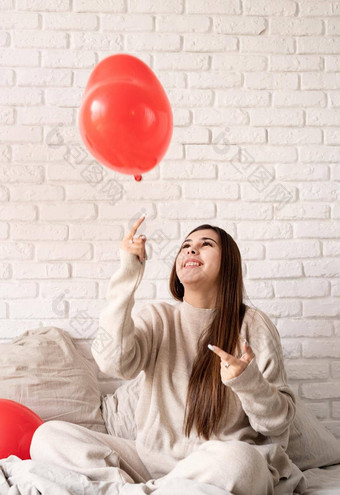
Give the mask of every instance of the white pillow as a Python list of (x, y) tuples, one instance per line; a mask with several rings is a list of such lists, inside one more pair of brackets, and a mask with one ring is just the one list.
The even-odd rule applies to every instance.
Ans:
[(30, 408), (45, 421), (54, 420), (60, 420), (75, 423), (96, 431), (107, 433), (104, 421), (101, 412), (101, 396), (97, 380), (96, 367), (75, 346), (70, 335), (64, 330), (54, 327), (42, 327), (27, 331), (10, 342), (0, 344), (0, 398), (7, 398), (18, 402)]
[(102, 413), (107, 430), (111, 435), (123, 438), (135, 440), (137, 433), (134, 412), (136, 409), (142, 384), (145, 376), (144, 371), (141, 371), (135, 379), (127, 381), (118, 387), (114, 394), (107, 394), (102, 396)]
[[(300, 398), (296, 397), (296, 415), (290, 429), (290, 433), (288, 445), (286, 452), (295, 465), (301, 470), (331, 465), (340, 463), (340, 444), (336, 439), (306, 407)], [(140, 391), (144, 378), (144, 372), (142, 372), (134, 379), (129, 381), (118, 387), (114, 394), (109, 394), (102, 397), (102, 404), (103, 416), (108, 432), (112, 435), (135, 440), (136, 436), (136, 425), (134, 415), (136, 409)]]
[(290, 429), (289, 441), (286, 452), (294, 463), (303, 471), (308, 469), (326, 466), (340, 463), (340, 442), (333, 436), (304, 404), (300, 398), (296, 396), (296, 415)]

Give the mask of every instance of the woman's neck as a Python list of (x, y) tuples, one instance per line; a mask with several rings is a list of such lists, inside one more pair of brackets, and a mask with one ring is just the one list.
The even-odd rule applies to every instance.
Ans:
[(194, 293), (189, 293), (188, 295), (187, 291), (184, 295), (183, 300), (190, 304), (191, 305), (198, 308), (210, 309), (214, 309), (216, 306), (216, 297), (213, 295), (205, 293), (206, 294), (201, 294), (196, 292)]

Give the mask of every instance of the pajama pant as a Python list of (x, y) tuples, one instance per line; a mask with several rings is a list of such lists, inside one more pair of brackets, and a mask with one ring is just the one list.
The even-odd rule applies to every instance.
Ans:
[(274, 495), (274, 479), (265, 459), (253, 446), (245, 442), (234, 440), (223, 442), (215, 440), (209, 440), (203, 443), (186, 457), (176, 463), (175, 467), (161, 478), (154, 479), (138, 454), (133, 441), (94, 431), (72, 423), (61, 421), (54, 420), (43, 423), (35, 432), (31, 443), (30, 454), (32, 459), (51, 463), (77, 472), (87, 476), (92, 481), (108, 481), (124, 483), (145, 483), (150, 490), (145, 493), (150, 493), (160, 487), (165, 482), (171, 478), (185, 478), (211, 484), (228, 491), (235, 495)]

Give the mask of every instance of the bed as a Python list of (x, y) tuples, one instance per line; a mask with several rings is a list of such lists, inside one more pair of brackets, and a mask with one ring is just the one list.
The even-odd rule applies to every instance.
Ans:
[(303, 493), (303, 495), (331, 495), (340, 494), (340, 464), (336, 465), (330, 466), (323, 468), (315, 468), (304, 471), (304, 473), (307, 479), (308, 487)]
[[(71, 337), (69, 333), (57, 327), (41, 327), (25, 332), (10, 342), (0, 343), (0, 397), (17, 401), (32, 409), (45, 421), (55, 419), (72, 422), (94, 430), (119, 436), (123, 438), (135, 438), (136, 430), (133, 413), (135, 409), (144, 375), (142, 371), (134, 380), (126, 381), (102, 375), (93, 359), (88, 343)], [(31, 460), (24, 460), (12, 455), (0, 461), (0, 495), (134, 495), (150, 493), (143, 484), (126, 484), (102, 482), (92, 482), (87, 477), (73, 471)], [(301, 400), (297, 398), (297, 414), (291, 428), (290, 439), (287, 452), (292, 461), (305, 475), (306, 485), (298, 492), (304, 495), (340, 495), (340, 443), (313, 415), (304, 405)], [(186, 479), (172, 479), (152, 493), (159, 495), (228, 495), (229, 492), (208, 484)], [(282, 480), (275, 488), (275, 495), (294, 495), (288, 480)]]

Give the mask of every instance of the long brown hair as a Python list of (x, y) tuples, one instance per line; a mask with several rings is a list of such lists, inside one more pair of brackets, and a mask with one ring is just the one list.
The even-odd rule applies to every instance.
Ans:
[[(199, 437), (203, 436), (208, 441), (212, 433), (218, 433), (219, 424), (231, 393), (230, 389), (222, 383), (220, 372), (220, 358), (206, 346), (210, 343), (215, 344), (230, 354), (235, 355), (241, 352), (239, 337), (240, 330), (245, 312), (247, 307), (243, 302), (245, 292), (243, 284), (241, 255), (238, 246), (231, 236), (220, 227), (203, 224), (191, 231), (188, 235), (196, 231), (207, 229), (212, 229), (219, 235), (221, 250), (221, 263), (218, 281), (216, 308), (212, 322), (200, 335), (197, 346), (197, 355), (194, 361), (188, 386), (186, 402), (186, 415), (183, 425), (185, 436), (189, 436), (194, 423)], [(172, 268), (169, 282), (170, 290), (175, 299), (183, 302), (184, 288), (176, 274), (176, 261), (180, 251), (178, 251)]]

